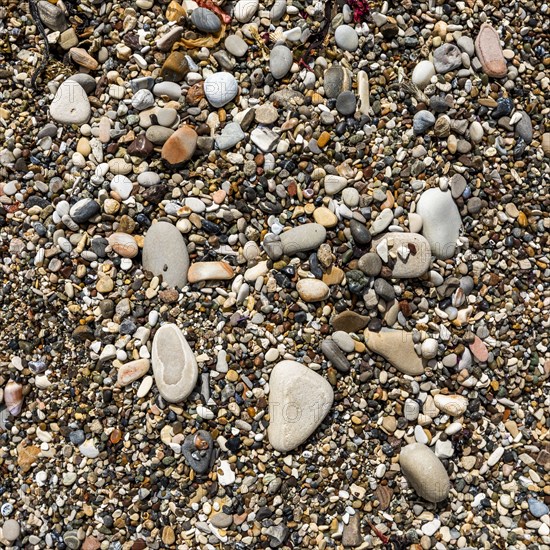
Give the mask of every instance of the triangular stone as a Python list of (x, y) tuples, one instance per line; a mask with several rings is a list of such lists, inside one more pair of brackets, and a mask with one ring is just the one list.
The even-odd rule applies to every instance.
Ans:
[(417, 355), (415, 351), (411, 333), (401, 330), (396, 330), (387, 328), (383, 328), (378, 332), (373, 332), (366, 329), (364, 333), (366, 345), (368, 349), (382, 356), (401, 372), (408, 375), (415, 376), (423, 374), (424, 370), (424, 365), (422, 359)]
[(280, 452), (288, 452), (305, 442), (321, 423), (331, 408), (334, 397), (334, 392), (329, 382), (315, 372), (298, 362), (289, 360), (285, 360), (278, 363), (272, 371), (269, 383), (270, 387), (269, 400), (270, 424), (268, 428), (268, 435), (271, 445)]

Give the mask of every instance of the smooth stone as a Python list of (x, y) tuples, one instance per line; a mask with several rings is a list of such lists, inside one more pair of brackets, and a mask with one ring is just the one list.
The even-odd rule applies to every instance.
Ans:
[(515, 135), (521, 138), (528, 144), (532, 143), (533, 135), (533, 127), (531, 119), (528, 114), (524, 111), (518, 111), (521, 117), (519, 121), (515, 124)]
[(187, 125), (184, 125), (173, 133), (166, 141), (162, 148), (161, 155), (163, 160), (172, 167), (176, 167), (181, 165), (191, 159), (196, 149), (197, 145), (198, 136), (194, 129)]
[[(142, 150), (147, 157), (152, 151), (152, 147), (146, 142), (156, 145), (163, 145), (175, 134), (175, 130), (159, 125), (153, 125), (146, 129), (145, 137), (146, 141), (142, 142), (142, 137), (138, 136), (131, 145), (133, 154), (138, 155), (138, 151)], [(188, 142), (183, 136), (181, 132), (169, 145), (165, 150), (165, 154), (174, 155), (174, 161), (182, 155), (188, 156), (192, 148), (192, 137)], [(184, 150), (183, 154), (180, 148), (180, 146)]]
[(548, 514), (549, 514), (550, 510), (548, 506), (543, 502), (532, 497), (528, 497), (528, 504), (530, 513), (536, 518), (540, 518)]
[(409, 483), (418, 495), (430, 502), (435, 503), (443, 501), (448, 497), (450, 490), (450, 481), (447, 473), (442, 463), (432, 451), (425, 445), (418, 443), (411, 443), (400, 450), (399, 462), (403, 473)]
[(414, 115), (413, 120), (413, 129), (416, 135), (424, 133), (435, 124), (436, 120), (434, 115), (429, 111), (425, 110), (421, 110)]
[[(160, 72), (160, 77), (166, 81), (177, 83), (183, 80), (189, 72), (189, 62), (184, 52), (180, 51), (171, 52), (164, 62)], [(155, 89), (153, 91), (155, 94)]]
[(130, 196), (133, 188), (133, 184), (130, 179), (123, 175), (117, 175), (111, 180), (110, 185), (111, 190), (118, 194), (121, 199), (124, 200), (128, 199)]
[(153, 89), (153, 94), (158, 97), (166, 96), (170, 99), (174, 100), (178, 100), (182, 95), (181, 90), (181, 85), (176, 82), (167, 81), (163, 82), (156, 83)]
[(218, 512), (220, 513), (215, 514), (209, 518), (209, 521), (217, 528), (227, 529), (232, 525), (233, 521), (233, 516), (229, 514), (222, 512)]
[(254, 113), (256, 122), (267, 125), (272, 124), (278, 120), (279, 115), (278, 110), (274, 107), (272, 103), (264, 103), (255, 109)]
[(421, 216), (420, 216), (416, 213), (409, 213), (408, 216), (409, 227), (409, 231), (412, 233), (418, 233), (421, 231), (423, 222)]
[(422, 360), (416, 353), (411, 333), (401, 330), (396, 330), (387, 328), (383, 328), (378, 332), (373, 332), (367, 329), (364, 331), (365, 341), (368, 349), (382, 356), (397, 369), (401, 372), (408, 375), (415, 376), (423, 374), (424, 370), (424, 365)]
[(280, 238), (283, 249), (283, 253), (289, 256), (298, 253), (318, 248), (326, 239), (326, 229), (318, 223), (308, 223), (295, 227), (280, 234)]
[(169, 323), (160, 327), (155, 334), (153, 341), (151, 354), (153, 371), (156, 385), (162, 397), (170, 403), (180, 402), (187, 398), (194, 388), (198, 377), (198, 368), (195, 356), (185, 337), (177, 325)]
[(90, 198), (84, 198), (75, 203), (70, 209), (69, 214), (72, 220), (78, 224), (83, 223), (87, 221), (94, 216), (100, 212), (100, 206), (97, 202)]
[(85, 91), (87, 95), (91, 94), (95, 91), (96, 87), (96, 81), (94, 77), (88, 74), (84, 73), (75, 73), (70, 76), (70, 80), (76, 81)]
[(457, 41), (457, 45), (463, 52), (467, 53), (470, 58), (475, 55), (475, 47), (473, 39), (469, 36), (462, 35)]
[(483, 23), (477, 36), (475, 42), (475, 50), (478, 58), (483, 70), (489, 77), (502, 78), (506, 76), (507, 72), (506, 60), (501, 47), (499, 35), (491, 25)]
[(120, 256), (124, 258), (134, 258), (139, 252), (139, 247), (134, 237), (129, 234), (121, 232), (115, 232), (109, 236), (107, 240), (112, 249)]
[(189, 258), (187, 248), (183, 237), (177, 228), (173, 225), (167, 222), (156, 222), (148, 230), (145, 236), (143, 248), (143, 268), (158, 276), (162, 275), (164, 281), (171, 287), (184, 287), (187, 283), (187, 274), (189, 267)]
[(241, 23), (247, 23), (253, 17), (257, 10), (259, 6), (259, 0), (239, 0), (234, 7), (233, 13), (236, 20)]
[(481, 362), (487, 362), (489, 354), (487, 347), (483, 341), (476, 335), (473, 342), (469, 344), (469, 348), (472, 353), (477, 360)]
[(339, 372), (347, 373), (350, 369), (350, 363), (343, 352), (335, 341), (329, 338), (327, 338), (322, 342), (321, 346), (321, 350), (325, 356)]
[(357, 104), (355, 94), (351, 91), (345, 91), (340, 93), (336, 101), (336, 108), (339, 113), (346, 116), (353, 115), (351, 114), (355, 113)]
[(413, 71), (411, 79), (413, 83), (421, 89), (424, 89), (431, 82), (431, 78), (436, 74), (435, 68), (432, 62), (428, 60), (421, 60), (415, 67)]
[(393, 211), (389, 208), (386, 208), (381, 211), (372, 224), (370, 229), (371, 235), (375, 236), (376, 235), (385, 231), (392, 222), (394, 217)]
[(435, 406), (444, 413), (454, 417), (462, 416), (466, 412), (468, 404), (468, 399), (460, 395), (438, 394), (434, 398)]
[(217, 261), (215, 262), (196, 262), (191, 265), (188, 271), (188, 282), (193, 283), (210, 280), (228, 280), (233, 278), (235, 274), (233, 269), (227, 262), (221, 261)]
[(355, 242), (360, 245), (364, 245), (370, 243), (372, 239), (370, 232), (366, 226), (362, 223), (356, 220), (352, 219), (350, 222), (350, 226), (351, 234)]
[(91, 115), (91, 106), (85, 91), (83, 87), (77, 82), (69, 78), (62, 83), (59, 87), (50, 106), (49, 112), (52, 119), (61, 124), (72, 124), (81, 125), (87, 123)]
[(151, 91), (147, 89), (141, 89), (136, 92), (133, 96), (131, 102), (132, 107), (137, 110), (140, 111), (150, 108), (154, 105), (155, 101), (154, 97)]
[(433, 53), (433, 62), (436, 72), (440, 74), (444, 74), (462, 66), (462, 58), (460, 50), (457, 46), (447, 43), (437, 48)]
[(286, 13), (287, 9), (287, 0), (275, 0), (275, 1), (269, 13), (269, 16), (271, 23), (276, 23), (280, 21)]
[(11, 542), (16, 541), (20, 535), (21, 529), (19, 524), (16, 520), (12, 519), (7, 519), (2, 526), (2, 532), (3, 538)]
[(39, 15), (42, 22), (48, 29), (58, 32), (62, 32), (69, 27), (64, 11), (61, 6), (49, 2), (44, 0), (40, 0), (37, 4)]
[(237, 81), (233, 75), (227, 72), (219, 72), (211, 75), (204, 80), (204, 92), (207, 100), (213, 107), (220, 108), (224, 106), (235, 98), (238, 92), (238, 85)]
[(325, 191), (327, 195), (333, 195), (338, 193), (344, 189), (348, 184), (347, 178), (340, 176), (330, 174), (325, 176), (324, 181), (324, 185)]
[(194, 9), (191, 14), (191, 21), (200, 31), (208, 33), (218, 33), (221, 29), (221, 22), (218, 16), (209, 9), (199, 7)]
[(331, 323), (334, 329), (338, 331), (344, 331), (350, 333), (355, 333), (365, 328), (368, 324), (370, 320), (370, 317), (361, 315), (353, 311), (343, 311), (335, 316), (332, 320)]
[(270, 72), (275, 79), (280, 79), (286, 76), (290, 70), (293, 62), (293, 58), (292, 51), (287, 47), (283, 45), (277, 45), (270, 51), (270, 61), (269, 59)]
[(391, 232), (377, 237), (372, 243), (372, 249), (371, 253), (373, 253), (382, 241), (386, 239), (389, 255), (395, 260), (391, 267), (392, 272), (391, 277), (401, 279), (420, 277), (428, 271), (431, 265), (431, 248), (428, 240), (421, 235), (414, 233), (409, 233)]
[(332, 211), (326, 207), (320, 207), (315, 209), (313, 213), (313, 217), (316, 223), (318, 223), (324, 227), (329, 228), (335, 227), (338, 223), (338, 219), (336, 215)]
[(269, 381), (269, 406), (270, 422), (267, 430), (270, 444), (278, 451), (285, 453), (294, 449), (306, 441), (320, 425), (332, 406), (334, 395), (332, 388), (328, 381), (314, 371), (295, 361), (285, 360), (276, 364), (271, 373)]
[(241, 141), (247, 137), (245, 133), (238, 122), (229, 122), (223, 129), (221, 135), (216, 137), (216, 146), (221, 150), (227, 150), (233, 147)]
[(214, 447), (214, 443), (210, 434), (204, 430), (198, 430), (196, 433), (188, 435), (185, 439), (182, 446), (182, 453), (190, 467), (197, 473), (201, 475), (205, 474), (210, 470)]
[(321, 301), (326, 299), (330, 294), (330, 289), (324, 282), (318, 279), (310, 278), (306, 278), (298, 281), (296, 288), (301, 299), (308, 303)]
[(117, 380), (118, 385), (124, 387), (143, 377), (149, 369), (150, 365), (149, 359), (138, 359), (124, 364), (118, 369)]
[(377, 296), (381, 298), (386, 302), (391, 302), (395, 297), (395, 291), (392, 285), (383, 279), (379, 278), (374, 281), (373, 288)]
[(357, 33), (355, 29), (348, 25), (341, 25), (336, 28), (334, 34), (334, 38), (337, 46), (342, 49), (348, 51), (353, 52), (358, 48), (359, 42), (359, 38)]
[(359, 192), (353, 186), (348, 188), (344, 188), (342, 192), (342, 199), (344, 202), (344, 204), (350, 208), (354, 208), (359, 205), (360, 197)]
[(347, 353), (352, 353), (355, 349), (355, 341), (349, 335), (346, 331), (335, 331), (332, 335), (332, 339), (336, 342), (339, 348), (343, 351)]
[(460, 174), (454, 174), (451, 178), (449, 182), (452, 197), (457, 198), (461, 196), (466, 188), (467, 182), (465, 178)]
[(440, 259), (447, 259), (453, 257), (462, 224), (461, 216), (450, 192), (446, 191), (444, 192), (437, 188), (432, 188), (423, 192), (417, 204), (417, 213), (422, 217), (423, 223), (422, 233), (429, 243), (433, 255)]
[(381, 271), (382, 267), (382, 262), (379, 256), (375, 253), (370, 252), (363, 255), (358, 261), (358, 268), (364, 273), (369, 276), (373, 276), (374, 277), (379, 275)]
[(236, 57), (243, 57), (247, 53), (248, 49), (248, 45), (240, 36), (232, 34), (227, 37), (224, 42), (224, 46), (228, 52)]
[(156, 113), (157, 121), (159, 125), (168, 128), (172, 126), (178, 119), (178, 114), (175, 108), (160, 108)]
[(342, 537), (342, 545), (347, 548), (361, 546), (363, 542), (361, 531), (361, 520), (360, 516), (357, 511), (356, 514), (350, 517), (348, 524), (343, 526)]
[(421, 347), (421, 354), (424, 359), (431, 359), (436, 357), (438, 352), (438, 341), (433, 338), (428, 338), (422, 342)]
[(323, 81), (323, 85), (325, 92), (325, 96), (330, 99), (336, 99), (342, 92), (351, 90), (352, 82), (349, 70), (339, 65), (335, 65), (327, 69), (324, 74)]

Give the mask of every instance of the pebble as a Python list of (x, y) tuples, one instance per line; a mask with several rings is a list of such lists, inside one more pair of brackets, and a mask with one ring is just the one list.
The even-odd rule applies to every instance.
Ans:
[(149, 359), (140, 359), (126, 363), (119, 368), (117, 378), (118, 385), (124, 387), (143, 377), (148, 372), (150, 365)]
[(373, 332), (366, 328), (364, 333), (366, 346), (372, 351), (382, 356), (397, 369), (401, 372), (412, 376), (416, 376), (424, 373), (424, 366), (421, 358), (416, 354), (411, 334), (401, 330), (384, 328), (377, 332)]
[(198, 282), (212, 280), (228, 280), (233, 278), (235, 274), (232, 267), (228, 263), (221, 261), (216, 262), (195, 262), (189, 267), (188, 274), (188, 281), (192, 284)]
[(237, 21), (241, 23), (246, 23), (251, 20), (257, 11), (259, 6), (259, 0), (238, 0), (234, 7), (234, 15)]
[(161, 155), (163, 160), (169, 165), (173, 167), (180, 166), (191, 159), (197, 147), (198, 136), (194, 129), (189, 126), (184, 125), (169, 136), (163, 145)]
[(326, 240), (326, 229), (321, 225), (317, 223), (310, 223), (304, 225), (298, 226), (282, 233), (280, 237), (284, 255), (290, 255), (318, 248)]
[(459, 395), (455, 395), (437, 394), (434, 398), (434, 403), (438, 409), (451, 416), (462, 416), (466, 411), (468, 404), (468, 399)]
[(275, 79), (282, 79), (287, 75), (291, 68), (293, 61), (292, 51), (287, 47), (283, 45), (276, 45), (271, 51), (270, 55), (269, 66), (271, 73)]
[(498, 34), (492, 26), (486, 23), (483, 23), (477, 36), (475, 42), (475, 51), (485, 73), (490, 77), (501, 78), (507, 75), (507, 66), (500, 43), (500, 39)]
[(230, 35), (224, 40), (224, 45), (228, 52), (237, 57), (241, 57), (245, 56), (248, 50), (248, 45), (240, 36), (236, 35)]
[(448, 497), (450, 489), (450, 481), (447, 473), (442, 463), (426, 445), (418, 443), (413, 443), (402, 448), (399, 457), (399, 463), (403, 472), (409, 483), (419, 496), (430, 502), (437, 503), (443, 501)]
[(417, 212), (422, 217), (423, 223), (422, 233), (430, 245), (431, 251), (438, 259), (447, 259), (453, 257), (455, 253), (456, 244), (462, 224), (461, 216), (452, 197), (450, 192), (444, 192), (438, 189), (434, 188), (423, 192), (417, 204)]
[(59, 123), (69, 125), (73, 124), (80, 125), (87, 123), (91, 115), (91, 106), (85, 91), (79, 83), (69, 78), (61, 83), (50, 105), (49, 113), (53, 120)]
[(167, 222), (157, 222), (150, 227), (145, 236), (143, 248), (143, 268), (158, 276), (162, 275), (164, 281), (171, 287), (184, 287), (187, 283), (187, 273), (189, 269), (189, 257), (186, 245), (182, 236), (175, 226)]
[(412, 73), (411, 79), (413, 83), (421, 89), (423, 89), (430, 84), (432, 77), (435, 76), (436, 72), (435, 68), (432, 62), (428, 60), (421, 60), (415, 67)]
[(155, 383), (162, 397), (170, 403), (177, 403), (186, 399), (193, 390), (196, 384), (198, 376), (198, 368), (195, 356), (181, 330), (174, 323), (169, 323), (162, 326), (156, 331), (152, 345), (151, 358)]
[(198, 30), (208, 33), (218, 33), (221, 29), (221, 22), (217, 15), (208, 9), (200, 7), (195, 9), (191, 12), (191, 19), (192, 23), (196, 26)]
[(214, 107), (219, 108), (224, 106), (233, 100), (237, 96), (238, 90), (238, 85), (237, 81), (233, 75), (227, 72), (220, 72), (210, 75), (204, 82), (204, 91), (207, 101)]
[(433, 51), (433, 64), (437, 73), (444, 74), (458, 68), (462, 65), (462, 58), (461, 53), (458, 47), (452, 44), (444, 44)]
[(315, 302), (322, 301), (328, 298), (330, 291), (329, 287), (324, 282), (317, 279), (307, 278), (306, 279), (302, 279), (297, 283), (296, 288), (301, 299), (302, 299), (306, 302)]
[[(381, 235), (372, 241), (371, 248), (373, 250), (370, 254), (377, 256), (374, 252), (384, 240), (387, 244), (388, 255), (394, 259), (391, 269), (391, 276), (398, 279), (415, 278), (424, 275), (429, 269), (431, 265), (431, 248), (428, 240), (421, 235), (414, 233), (403, 233), (393, 232)], [(372, 256), (369, 256), (370, 261), (373, 262)]]
[(14, 542), (19, 538), (21, 530), (19, 522), (13, 519), (7, 519), (2, 526), (2, 532), (3, 538), (10, 542)]
[(359, 42), (359, 38), (357, 33), (355, 29), (348, 25), (341, 25), (337, 27), (334, 33), (334, 38), (337, 46), (342, 49), (348, 51), (353, 52), (358, 48)]
[(316, 430), (330, 410), (334, 397), (334, 393), (330, 384), (321, 376), (307, 367), (295, 361), (285, 360), (276, 364), (271, 373), (269, 382), (270, 386), (269, 407), (270, 420), (268, 430), (269, 441), (273, 448), (282, 453), (287, 453), (304, 443)]

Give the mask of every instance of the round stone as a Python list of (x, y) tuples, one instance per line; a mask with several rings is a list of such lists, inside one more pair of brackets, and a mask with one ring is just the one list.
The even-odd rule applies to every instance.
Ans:
[(272, 50), (270, 54), (270, 71), (275, 79), (280, 79), (286, 76), (290, 70), (293, 62), (293, 58), (292, 51), (287, 47), (283, 45), (277, 45)]
[(356, 99), (355, 94), (351, 91), (344, 91), (338, 95), (336, 102), (336, 108), (339, 113), (346, 116), (354, 114), (356, 110)]
[(191, 14), (191, 21), (200, 31), (210, 33), (215, 33), (221, 31), (221, 22), (218, 16), (214, 13), (208, 9), (199, 7), (193, 10)]
[(9, 519), (5, 521), (2, 527), (3, 537), (7, 540), (11, 542), (16, 541), (20, 534), (20, 525), (15, 519)]
[(357, 32), (351, 26), (347, 25), (340, 25), (336, 30), (334, 35), (335, 39), (336, 45), (342, 49), (350, 52), (354, 51), (358, 48), (359, 42), (359, 38)]

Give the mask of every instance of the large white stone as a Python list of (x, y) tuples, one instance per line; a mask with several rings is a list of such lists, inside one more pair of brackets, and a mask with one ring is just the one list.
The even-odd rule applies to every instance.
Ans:
[(50, 116), (57, 122), (64, 124), (75, 124), (80, 125), (88, 122), (91, 115), (91, 107), (88, 98), (84, 89), (78, 82), (69, 78), (62, 83), (59, 87), (50, 106)]
[(233, 75), (227, 72), (219, 72), (211, 75), (204, 80), (204, 90), (206, 98), (213, 107), (219, 108), (225, 105), (235, 98), (238, 92), (238, 85), (237, 81)]
[(305, 442), (321, 423), (331, 408), (334, 397), (333, 389), (327, 380), (297, 361), (286, 360), (278, 363), (272, 371), (269, 382), (270, 387), (269, 404), (270, 423), (268, 429), (268, 435), (271, 445), (280, 452), (288, 452)]
[(417, 204), (417, 212), (422, 218), (423, 222), (422, 233), (426, 238), (430, 245), (432, 253), (439, 259), (447, 259), (453, 257), (462, 222), (458, 209), (453, 199), (450, 191), (442, 191), (438, 188), (432, 188), (423, 192)]
[(145, 270), (150, 271), (155, 275), (162, 275), (164, 281), (171, 287), (182, 287), (186, 285), (187, 281), (187, 274), (189, 267), (189, 258), (187, 249), (183, 237), (176, 227), (167, 222), (157, 222), (151, 226), (147, 232), (144, 240), (143, 255), (143, 266)]
[(152, 347), (152, 363), (155, 382), (161, 396), (167, 401), (173, 403), (183, 401), (192, 391), (196, 384), (198, 376), (198, 368), (195, 356), (181, 330), (174, 324), (166, 324), (159, 328), (154, 337)]
[(391, 263), (392, 277), (401, 279), (418, 277), (426, 273), (430, 267), (431, 263), (431, 248), (429, 242), (421, 235), (413, 233), (388, 232), (374, 240), (371, 245), (371, 250), (375, 251), (380, 243), (385, 240), (387, 245), (390, 256), (395, 260)]
[(379, 332), (372, 332), (367, 329), (364, 331), (365, 341), (368, 349), (382, 356), (401, 372), (412, 376), (416, 376), (424, 373), (424, 367), (422, 359), (417, 355), (415, 351), (411, 333), (405, 331), (386, 328), (382, 328)]
[(450, 481), (446, 470), (441, 462), (428, 446), (418, 443), (414, 443), (408, 445), (401, 449), (399, 461), (403, 473), (410, 484), (419, 496), (430, 502), (436, 503), (446, 499), (450, 490)]
[(434, 65), (431, 61), (427, 60), (421, 60), (415, 67), (412, 74), (412, 82), (417, 86), (423, 90), (430, 82), (432, 77), (436, 74)]

